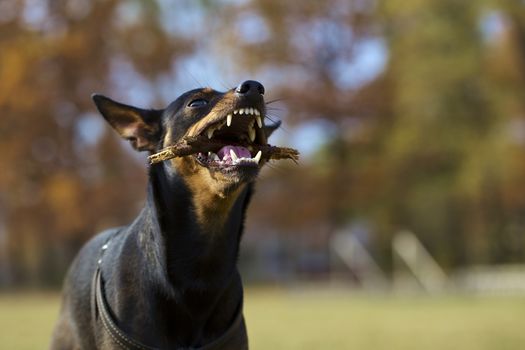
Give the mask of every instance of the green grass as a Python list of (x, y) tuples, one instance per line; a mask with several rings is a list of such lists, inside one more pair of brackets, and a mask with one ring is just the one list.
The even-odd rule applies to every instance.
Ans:
[(59, 302), (59, 296), (55, 294), (0, 294), (0, 348), (8, 350), (22, 350), (45, 349), (49, 346), (50, 337), (54, 323), (58, 314)]
[[(320, 290), (309, 290), (305, 292), (256, 289), (248, 289), (245, 300), (245, 313), (252, 350), (273, 349), (300, 350), (317, 349), (377, 349), (400, 350), (423, 349), (427, 350), (442, 349), (481, 350), (487, 349), (507, 350), (525, 348), (525, 297), (478, 297), (456, 296), (425, 297), (421, 296), (409, 297), (375, 296)], [(58, 313), (59, 299), (55, 294), (0, 294), (0, 343), (2, 349), (16, 350), (43, 349), (47, 347), (54, 322)]]

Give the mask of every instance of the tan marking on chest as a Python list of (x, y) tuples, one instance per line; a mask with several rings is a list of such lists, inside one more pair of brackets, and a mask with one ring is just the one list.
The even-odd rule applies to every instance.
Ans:
[[(208, 170), (198, 165), (192, 160), (186, 157), (181, 158), (176, 158), (171, 160), (172, 164), (178, 171), (183, 178), (190, 190), (197, 220), (204, 232), (219, 232), (223, 228), (225, 224), (231, 209), (245, 185), (241, 186), (231, 193), (224, 193), (220, 188), (220, 180), (214, 179)], [(223, 176), (221, 173), (216, 176)]]

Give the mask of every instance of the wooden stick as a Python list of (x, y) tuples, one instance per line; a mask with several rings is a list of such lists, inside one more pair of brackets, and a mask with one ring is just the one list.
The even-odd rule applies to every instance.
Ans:
[[(177, 157), (181, 157), (201, 152), (205, 153), (224, 146), (228, 143), (208, 139), (202, 136), (195, 136), (193, 137), (185, 137), (176, 144), (165, 148), (159, 152), (151, 155), (148, 158), (150, 164), (154, 164)], [(262, 158), (278, 160), (283, 159), (292, 159), (296, 164), (299, 158), (299, 152), (295, 149), (283, 147), (279, 147), (268, 145), (251, 145), (258, 151), (259, 149), (262, 153)]]

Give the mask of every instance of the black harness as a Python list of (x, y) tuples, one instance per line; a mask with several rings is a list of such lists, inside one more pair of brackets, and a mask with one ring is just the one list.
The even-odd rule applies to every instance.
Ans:
[[(128, 350), (160, 350), (160, 349), (148, 346), (134, 339), (119, 328), (116, 321), (110, 312), (110, 308), (106, 300), (103, 285), (101, 267), (103, 256), (112, 242), (112, 236), (102, 247), (93, 278), (91, 292), (93, 319), (95, 327), (98, 323), (102, 324), (103, 328), (109, 335), (113, 341), (123, 349)], [(180, 348), (177, 350), (204, 350), (223, 349), (228, 342), (237, 335), (237, 332), (242, 332), (244, 327), (244, 320), (242, 310), (242, 299), (236, 317), (231, 325), (224, 334), (209, 344), (196, 348)]]

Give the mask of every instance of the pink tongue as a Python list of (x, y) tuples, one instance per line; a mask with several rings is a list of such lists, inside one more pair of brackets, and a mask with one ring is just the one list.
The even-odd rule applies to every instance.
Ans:
[(217, 154), (220, 159), (224, 161), (229, 160), (231, 160), (230, 150), (234, 151), (238, 158), (251, 158), (251, 154), (249, 150), (247, 148), (239, 146), (233, 146), (227, 145), (229, 146), (225, 146), (218, 151)]

